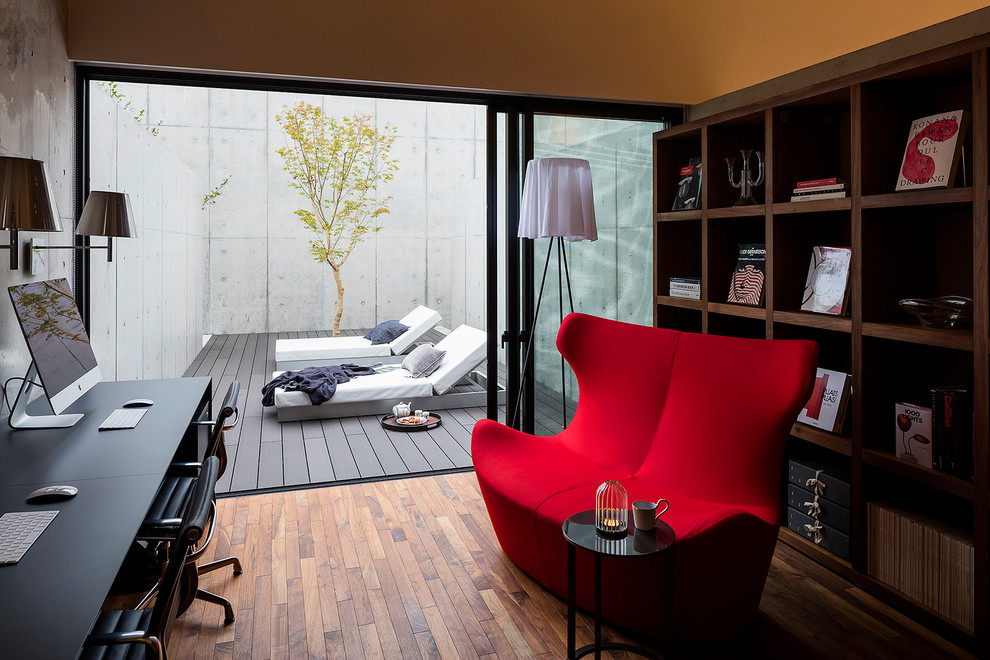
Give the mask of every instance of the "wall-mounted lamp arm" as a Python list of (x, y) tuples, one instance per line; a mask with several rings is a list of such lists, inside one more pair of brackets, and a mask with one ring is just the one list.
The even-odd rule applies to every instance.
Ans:
[[(33, 237), (30, 242), (30, 251), (41, 250), (60, 249), (83, 250), (107, 250), (107, 262), (113, 262), (113, 237), (107, 237), (108, 242), (106, 246), (100, 245), (87, 245), (83, 246), (75, 245), (35, 245)], [(16, 269), (16, 266), (11, 267)]]
[(11, 228), (9, 238), (10, 240), (9, 244), (4, 245), (0, 245), (0, 249), (9, 249), (10, 255), (10, 270), (19, 270), (19, 249), (18, 230), (14, 228)]

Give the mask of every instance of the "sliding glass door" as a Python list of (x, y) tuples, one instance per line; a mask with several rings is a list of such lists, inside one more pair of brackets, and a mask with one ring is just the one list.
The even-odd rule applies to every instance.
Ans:
[(652, 133), (668, 125), (660, 121), (640, 121), (533, 113), (520, 119), (522, 162), (530, 158), (564, 157), (588, 160), (591, 170), (598, 241), (551, 243), (550, 239), (521, 240), (520, 248), (520, 305), (521, 347), (526, 362), (526, 340), (532, 337), (531, 355), (524, 366), (520, 426), (539, 435), (555, 434), (564, 428), (573, 416), (578, 396), (576, 379), (556, 348), (556, 337), (562, 317), (573, 311), (644, 325), (652, 324), (653, 269), (652, 156)]

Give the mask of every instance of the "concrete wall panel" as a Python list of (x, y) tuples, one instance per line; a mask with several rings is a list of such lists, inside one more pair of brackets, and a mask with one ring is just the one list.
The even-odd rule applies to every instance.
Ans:
[(209, 241), (210, 253), (210, 277), (209, 281), (210, 305), (209, 333), (233, 333), (266, 332), (268, 325), (267, 307), (262, 303), (268, 295), (266, 270), (268, 247), (266, 238), (214, 238)]
[(209, 182), (212, 189), (219, 185), (226, 176), (231, 176), (218, 199), (210, 208), (210, 236), (217, 238), (256, 238), (268, 236), (266, 211), (268, 183), (265, 162), (268, 150), (268, 131), (230, 128), (219, 128), (211, 130), (211, 166)]

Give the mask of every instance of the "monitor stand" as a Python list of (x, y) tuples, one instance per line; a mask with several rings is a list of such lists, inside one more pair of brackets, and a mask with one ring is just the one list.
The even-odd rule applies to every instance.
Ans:
[(31, 429), (62, 428), (71, 427), (83, 417), (83, 413), (56, 414), (50, 415), (30, 415), (27, 411), (27, 406), (31, 399), (31, 393), (37, 386), (35, 380), (38, 376), (36, 364), (32, 361), (18, 394), (8, 419), (9, 426), (15, 429)]

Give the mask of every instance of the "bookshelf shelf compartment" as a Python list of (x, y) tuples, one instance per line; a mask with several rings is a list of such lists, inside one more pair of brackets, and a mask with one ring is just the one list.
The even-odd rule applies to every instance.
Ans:
[(868, 464), (892, 472), (941, 491), (970, 501), (974, 500), (975, 491), (973, 483), (919, 466), (906, 460), (900, 458), (889, 452), (867, 449), (863, 449), (863, 461)]
[(763, 216), (766, 214), (765, 205), (761, 205), (714, 208), (709, 210), (708, 215), (709, 218), (729, 218)]
[(772, 204), (772, 209), (775, 214), (780, 213), (817, 213), (833, 211), (847, 211), (851, 209), (852, 205), (851, 198), (846, 198), (819, 200), (804, 202), (794, 202), (784, 201)]
[(663, 306), (684, 308), (685, 309), (702, 310), (702, 301), (671, 296), (662, 295), (657, 297), (657, 304)]
[(752, 319), (764, 320), (766, 317), (766, 310), (762, 307), (756, 307), (732, 303), (719, 303), (709, 302), (707, 306), (709, 313), (721, 314)]
[(791, 325), (829, 330), (837, 332), (852, 333), (852, 322), (849, 317), (828, 315), (809, 312), (781, 311), (774, 310), (773, 315), (773, 321)]
[(672, 211), (662, 212), (658, 214), (658, 222), (673, 222), (696, 221), (702, 219), (702, 212), (699, 208), (695, 210), (677, 211)]
[(863, 322), (862, 327), (862, 335), (871, 337), (963, 351), (972, 351), (974, 346), (972, 329), (948, 329), (928, 328), (917, 325), (907, 324), (881, 323)]
[(833, 433), (797, 422), (795, 422), (790, 432), (792, 436), (848, 457), (852, 455), (851, 438)]
[(974, 195), (972, 187), (949, 189), (936, 189), (871, 195), (862, 197), (862, 208), (889, 208), (973, 204)]

